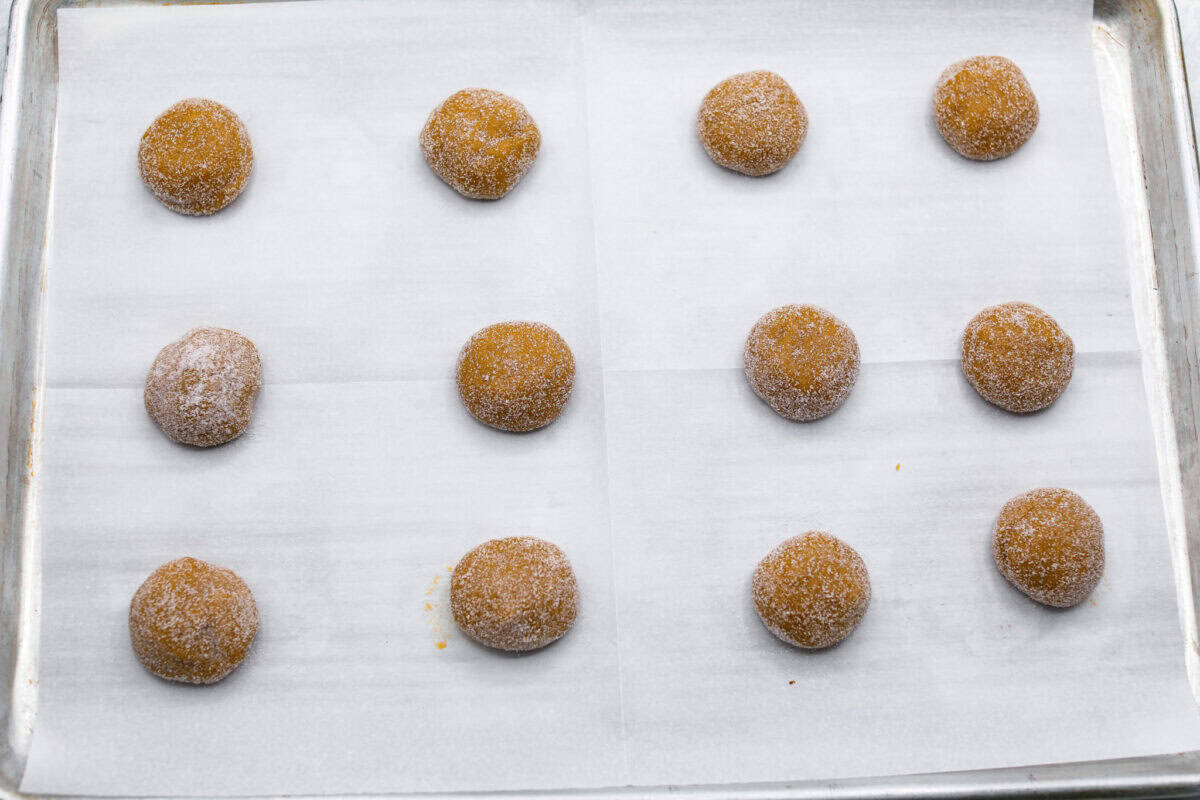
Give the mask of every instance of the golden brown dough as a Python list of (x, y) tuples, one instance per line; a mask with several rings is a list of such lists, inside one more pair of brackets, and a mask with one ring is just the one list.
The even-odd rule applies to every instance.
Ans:
[(864, 617), (870, 601), (871, 589), (866, 565), (855, 550), (837, 538), (825, 532), (812, 531), (783, 541), (760, 562), (754, 572), (752, 583), (753, 600), (760, 617), (770, 631), (785, 642), (801, 648), (823, 648), (835, 645), (850, 635)]
[(565, 554), (555, 544), (532, 537), (511, 537), (488, 541), (470, 550), (455, 567), (451, 579), (451, 609), (456, 623), (470, 637), (487, 646), (508, 651), (526, 651), (544, 647), (566, 634), (574, 624), (578, 611), (578, 590), (575, 575)]
[(523, 104), (509, 96), (489, 89), (465, 89), (454, 93), (432, 111), (420, 135), (420, 146), (426, 161), (435, 174), (461, 194), (471, 199), (499, 199), (511, 191), (531, 167), (538, 153), (541, 139), (539, 129)]
[(549, 326), (535, 322), (510, 321), (493, 324), (477, 332), (469, 339), (460, 352), (456, 369), (456, 380), (461, 401), (475, 418), (492, 427), (511, 432), (527, 432), (543, 427), (556, 420), (567, 404), (574, 385), (575, 361), (572, 352), (560, 335)]
[(1104, 543), (1102, 522), (1090, 505), (1074, 492), (1059, 488), (1040, 488), (1018, 495), (1005, 504), (996, 522), (993, 538), (993, 556), (998, 569), (1015, 587), (1039, 603), (1055, 607), (1070, 607), (1082, 602), (1094, 589), (1102, 576), (1104, 567)]
[(1050, 315), (1033, 305), (1021, 302), (1011, 302), (983, 309), (968, 324), (962, 337), (961, 362), (965, 376), (980, 395), (993, 404), (1015, 413), (1028, 413), (1047, 407), (1060, 397), (1067, 387), (1073, 374), (1074, 348), (1072, 340)]
[(206, 215), (214, 213), (233, 202), (245, 188), (253, 166), (253, 152), (247, 130), (238, 116), (225, 106), (208, 99), (190, 98), (175, 104), (153, 121), (143, 135), (138, 150), (139, 170), (143, 181), (159, 200), (172, 210), (185, 215)]
[(722, 166), (750, 176), (762, 176), (776, 172), (788, 163), (798, 151), (806, 136), (808, 124), (805, 108), (790, 86), (782, 77), (771, 71), (760, 70), (735, 75), (718, 83), (704, 97), (697, 118), (697, 133), (704, 148), (713, 161)]
[(782, 416), (791, 420), (810, 421), (826, 416), (841, 406), (850, 394), (860, 370), (860, 356), (856, 338), (848, 326), (826, 310), (810, 305), (788, 305), (770, 311), (758, 320), (749, 334), (744, 349), (744, 368), (747, 379), (756, 394)]
[(1009, 59), (998, 56), (978, 56), (952, 64), (938, 78), (933, 98), (933, 111), (937, 128), (947, 143), (960, 154), (973, 160), (993, 160), (1009, 156), (1026, 143), (1036, 129), (1039, 119), (1038, 103), (1028, 82), (1021, 70)]
[(224, 678), (244, 660), (256, 635), (259, 619), (255, 601), (248, 586), (232, 571), (189, 557), (167, 562), (154, 571), (136, 591), (130, 604), (129, 627), (133, 650), (146, 669), (164, 679), (189, 683), (212, 684)]

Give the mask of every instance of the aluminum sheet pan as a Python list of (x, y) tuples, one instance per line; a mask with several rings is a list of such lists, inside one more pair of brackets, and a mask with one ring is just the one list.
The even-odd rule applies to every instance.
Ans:
[[(1096, 7), (1095, 50), (1114, 170), (1127, 222), (1131, 261), (1142, 281), (1135, 283), (1135, 299), (1143, 324), (1143, 349), (1156, 434), (1185, 627), (1194, 644), (1195, 599), (1191, 587), (1196, 510), (1194, 474), (1196, 372), (1187, 321), (1195, 319), (1192, 233), (1195, 214), (1195, 163), (1172, 9), (1149, 5)], [(5, 615), (14, 682), (7, 718), (10, 730), (5, 769), (16, 780), (23, 768), (34, 717), (37, 678), (38, 522), (40, 407), (34, 398), (42, 384), (41, 295), (42, 252), (53, 184), (50, 179), (55, 115), (54, 8), (16, 3), (0, 133), (4, 135), (7, 221), (3, 356), (13, 382), (4, 386), (10, 449), (5, 511), (4, 596), (13, 613)], [(1121, 791), (1163, 796), (1190, 791), (1195, 784), (1196, 758), (1188, 754), (1023, 770), (801, 784), (707, 787), (684, 791), (716, 796), (839, 794), (849, 796), (1021, 793), (1031, 791), (1092, 796)]]

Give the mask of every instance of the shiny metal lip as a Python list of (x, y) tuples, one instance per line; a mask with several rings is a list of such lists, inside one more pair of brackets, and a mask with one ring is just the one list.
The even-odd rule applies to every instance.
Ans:
[[(1196, 260), (1200, 213), (1200, 180), (1176, 9), (1170, 0), (1094, 0), (1092, 40), (1114, 178), (1123, 214), (1132, 287), (1178, 593), (1179, 614), (1186, 641), (1184, 656), (1194, 696), (1200, 698), (1200, 354), (1194, 331), (1200, 327), (1200, 273)], [(0, 501), (0, 798), (33, 798), (19, 791), (36, 719), (41, 587), (39, 500), (41, 424), (43, 278), (52, 204), (58, 72), (56, 11), (62, 7), (161, 4), (161, 0), (13, 0), (0, 109), (0, 383), (0, 434), (6, 445)], [(1200, 751), (1106, 761), (845, 780), (709, 786), (668, 786), (499, 793), (493, 796), (601, 798), (666, 796), (712, 800), (794, 798), (982, 798), (1007, 797), (1100, 798), (1200, 798)], [(490, 794), (420, 794), (429, 800)], [(399, 795), (354, 795), (361, 798)]]

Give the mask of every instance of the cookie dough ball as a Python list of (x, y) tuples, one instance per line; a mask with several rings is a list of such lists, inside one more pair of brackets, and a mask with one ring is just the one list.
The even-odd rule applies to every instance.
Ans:
[(575, 575), (565, 554), (555, 544), (532, 537), (511, 537), (487, 541), (471, 550), (456, 564), (451, 579), (451, 609), (457, 625), (473, 639), (487, 646), (508, 651), (526, 651), (544, 647), (566, 634), (575, 622), (578, 606), (578, 590)]
[(1066, 390), (1073, 373), (1074, 347), (1071, 339), (1050, 315), (1033, 305), (1021, 302), (1012, 302), (986, 308), (977, 314), (966, 327), (962, 340), (961, 362), (965, 376), (981, 396), (993, 404), (1015, 413), (1029, 413), (1049, 406)]
[(744, 349), (744, 368), (748, 381), (756, 394), (782, 416), (791, 420), (810, 421), (826, 416), (841, 406), (850, 394), (860, 369), (860, 355), (856, 338), (848, 326), (826, 310), (810, 305), (787, 305), (769, 312), (760, 318), (751, 330)]
[(454, 93), (432, 111), (420, 135), (420, 146), (425, 159), (435, 174), (461, 194), (471, 199), (499, 199), (511, 191), (531, 167), (538, 153), (541, 138), (538, 128), (522, 103), (507, 95), (489, 89), (466, 89)]
[(718, 165), (751, 176), (761, 176), (773, 173), (785, 166), (798, 151), (806, 136), (808, 121), (804, 106), (786, 81), (773, 71), (760, 70), (735, 75), (717, 84), (704, 97), (697, 119), (697, 133), (706, 152)]
[(548, 425), (561, 414), (572, 392), (575, 374), (575, 362), (572, 352), (560, 335), (549, 326), (535, 322), (510, 321), (493, 324), (475, 333), (462, 348), (457, 361), (456, 378), (460, 398), (470, 413), (482, 423), (498, 429), (513, 432), (531, 431)]
[(1103, 526), (1097, 514), (1086, 501), (1074, 492), (1059, 488), (1040, 488), (1022, 494), (1006, 502), (996, 522), (993, 539), (993, 556), (998, 569), (1018, 589), (1039, 603), (1055, 607), (1070, 607), (1082, 602), (1094, 589), (1102, 576), (1104, 565)]
[(241, 435), (250, 424), (255, 402), (262, 385), (261, 359), (253, 343), (241, 334), (223, 328), (204, 327), (194, 329), (162, 349), (154, 360), (146, 380), (144, 401), (147, 412), (167, 436), (182, 444), (205, 447), (223, 444)]
[(161, 678), (188, 683), (209, 684), (219, 681), (235, 669), (247, 655), (258, 628), (258, 612), (250, 588), (232, 571), (187, 556), (167, 563), (155, 570), (135, 592), (129, 610), (129, 627), (133, 650), (144, 667)]
[(209, 215), (225, 207), (238, 197), (245, 187), (253, 167), (253, 153), (249, 136), (243, 123), (233, 111), (212, 100), (193, 98), (176, 103), (155, 120), (143, 134), (138, 151), (139, 170), (143, 181), (159, 200), (172, 210), (186, 215)]
[(812, 649), (829, 647), (845, 639), (863, 619), (869, 604), (871, 592), (866, 566), (855, 550), (831, 534), (813, 531), (785, 540), (760, 562), (754, 572), (752, 582), (753, 599), (759, 615), (768, 629), (783, 641), (798, 647)]
[(1000, 56), (978, 56), (952, 64), (938, 78), (933, 99), (933, 111), (937, 128), (947, 143), (960, 154), (974, 160), (995, 160), (1012, 154), (1031, 137), (1039, 121), (1038, 103), (1025, 76), (1013, 62)]

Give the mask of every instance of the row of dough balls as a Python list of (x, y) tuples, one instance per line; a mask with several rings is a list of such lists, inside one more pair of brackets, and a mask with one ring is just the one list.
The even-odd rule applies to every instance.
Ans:
[[(234, 112), (213, 100), (193, 98), (175, 104), (152, 122), (142, 137), (137, 154), (143, 183), (171, 210), (188, 215), (210, 215), (231, 203), (243, 191), (253, 167), (253, 151), (246, 127)], [(454, 93), (432, 111), (419, 136), (420, 149), (432, 171), (461, 194), (472, 199), (498, 199), (509, 193), (532, 166), (541, 144), (540, 131), (522, 102), (490, 89), (467, 89)], [(697, 118), (697, 134), (708, 155), (720, 166), (751, 176), (771, 175), (789, 162), (803, 143), (809, 126), (805, 107), (787, 82), (776, 73), (759, 70), (735, 75), (717, 84), (704, 97)], [(1017, 65), (1000, 56), (979, 56), (952, 64), (938, 77), (933, 98), (933, 113), (939, 133), (960, 155), (979, 160), (993, 160), (1012, 154), (1030, 138), (1039, 121), (1038, 102)]]
[[(830, 312), (812, 305), (787, 305), (767, 313), (753, 326), (744, 349), (744, 370), (753, 391), (782, 417), (800, 422), (824, 418), (840, 407), (849, 396), (861, 368), (858, 343), (851, 328)], [(1063, 394), (1074, 372), (1074, 347), (1072, 339), (1048, 313), (1026, 302), (1010, 302), (985, 308), (970, 320), (962, 334), (960, 360), (963, 373), (975, 390), (988, 402), (1014, 413), (1025, 414), (1046, 408)]]
[[(242, 435), (250, 425), (262, 382), (262, 359), (251, 340), (236, 331), (214, 327), (195, 328), (160, 350), (147, 373), (143, 399), (147, 413), (163, 432), (177, 443), (198, 447), (222, 445)], [(510, 321), (493, 324), (473, 334), (460, 351), (456, 366), (456, 382), (462, 403), (477, 420), (497, 429), (513, 432), (533, 431), (549, 424), (562, 413), (574, 387), (575, 363), (572, 351), (558, 333), (543, 323)]]
[[(220, 327), (196, 328), (160, 350), (147, 374), (144, 395), (145, 409), (164, 433), (178, 443), (201, 447), (220, 445), (237, 438), (248, 428), (262, 383), (262, 361), (253, 343), (241, 334)], [(455, 369), (459, 397), (469, 412), (482, 423), (504, 431), (529, 432), (550, 424), (562, 413), (573, 391), (576, 367), (571, 348), (553, 328), (538, 322), (507, 321), (490, 325), (471, 336), (460, 351)], [(782, 417), (798, 421), (818, 420), (839, 408), (849, 396), (861, 368), (857, 340), (848, 326), (829, 312), (812, 305), (788, 305), (766, 313), (752, 328), (744, 348), (744, 372), (754, 392)], [(962, 337), (961, 364), (965, 376), (983, 398), (1009, 411), (1023, 414), (1047, 407), (1064, 392), (1073, 374), (1073, 341), (1050, 315), (1028, 303), (1006, 303), (984, 309), (969, 322)]]
[[(134, 653), (147, 670), (165, 679), (193, 683), (216, 683), (235, 669), (247, 655), (258, 628), (258, 611), (250, 588), (232, 571), (192, 558), (179, 558), (156, 569), (133, 594), (129, 614), (129, 630)], [(554, 544), (531, 536), (489, 540), (467, 552), (451, 572), (450, 605), (455, 622), (467, 636), (488, 647), (517, 652), (540, 649), (562, 637), (572, 628), (578, 615), (579, 589), (568, 557)], [(827, 648), (845, 639), (864, 618), (872, 595), (867, 566), (854, 548), (829, 533), (813, 531), (785, 540), (763, 558), (752, 573), (751, 593), (762, 623), (781, 640), (803, 649)], [(993, 529), (992, 550), (997, 569), (1015, 587), (1039, 603), (1055, 607), (1075, 606), (1092, 592), (1102, 575), (1104, 563), (1103, 527), (1094, 510), (1077, 494), (1062, 488), (1041, 488), (1014, 497), (1002, 509)]]

